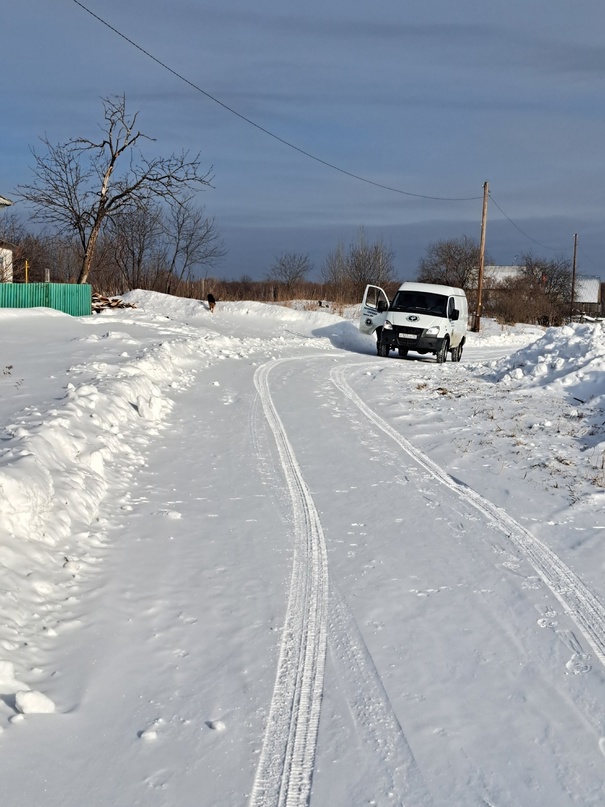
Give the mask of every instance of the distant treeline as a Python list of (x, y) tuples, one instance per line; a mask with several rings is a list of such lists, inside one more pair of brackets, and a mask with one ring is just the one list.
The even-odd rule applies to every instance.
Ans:
[[(163, 219), (154, 239), (149, 238), (149, 220), (128, 220), (128, 226), (108, 228), (99, 239), (90, 276), (94, 292), (107, 296), (117, 296), (138, 288), (204, 301), (210, 292), (219, 302), (248, 300), (275, 303), (303, 300), (314, 306), (328, 302), (335, 308), (360, 303), (367, 284), (379, 285), (392, 297), (403, 278), (397, 278), (393, 253), (380, 241), (368, 243), (362, 228), (353, 244), (336, 246), (320, 269), (321, 282), (307, 280), (312, 268), (307, 255), (287, 252), (277, 257), (263, 279), (255, 280), (245, 273), (238, 279), (220, 278), (213, 267), (224, 251), (213, 222), (203, 217), (194, 220), (192, 236), (201, 232), (205, 265), (190, 261), (191, 249), (183, 257), (174, 245), (179, 244)], [(500, 279), (485, 273), (482, 314), (509, 323), (521, 322), (558, 325), (582, 313), (601, 316), (600, 300), (589, 305), (572, 304), (572, 275), (570, 262), (563, 259), (542, 259), (526, 253), (515, 275)], [(0, 246), (10, 247), (13, 254), (13, 281), (18, 282), (77, 282), (83, 257), (79, 244), (65, 236), (32, 234), (12, 216), (4, 216), (1, 222)], [(474, 312), (477, 298), (479, 254), (477, 242), (464, 238), (430, 244), (415, 274), (418, 281), (463, 287), (469, 299), (469, 312)]]

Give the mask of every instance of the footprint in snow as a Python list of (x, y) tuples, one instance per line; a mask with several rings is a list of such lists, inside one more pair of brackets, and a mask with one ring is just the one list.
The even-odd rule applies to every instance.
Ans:
[(546, 628), (556, 628), (558, 624), (557, 618), (557, 612), (553, 609), (547, 606), (536, 606), (538, 611), (541, 613), (541, 617), (537, 620), (537, 624), (541, 627)]
[(157, 740), (159, 735), (158, 730), (165, 722), (163, 718), (156, 718), (150, 727), (141, 731), (137, 733), (138, 738), (144, 741), (148, 742)]
[(575, 674), (587, 674), (591, 669), (591, 664), (588, 663), (591, 657), (590, 654), (585, 653), (581, 644), (573, 632), (568, 630), (562, 630), (557, 632), (561, 639), (572, 652), (571, 657), (565, 666), (568, 672)]
[(162, 515), (170, 519), (177, 520), (182, 518), (182, 514), (178, 511), (172, 510), (161, 510), (157, 511), (156, 515)]

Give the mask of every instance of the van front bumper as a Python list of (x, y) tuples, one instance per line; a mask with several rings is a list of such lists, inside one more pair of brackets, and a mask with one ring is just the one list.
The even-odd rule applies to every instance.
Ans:
[(426, 336), (422, 330), (420, 333), (411, 333), (401, 332), (398, 328), (388, 329), (383, 328), (381, 336), (381, 340), (392, 350), (401, 348), (410, 350), (437, 353), (442, 347), (445, 337)]

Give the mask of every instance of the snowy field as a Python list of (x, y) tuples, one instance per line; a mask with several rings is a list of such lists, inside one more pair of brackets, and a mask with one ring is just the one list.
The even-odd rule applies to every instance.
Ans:
[(124, 297), (138, 306), (78, 319), (45, 309), (0, 311), (0, 779), (5, 807), (362, 807), (557, 807), (605, 805), (605, 332), (599, 322), (555, 329), (504, 328), (484, 319), (481, 333), (469, 336), (462, 362), (437, 365), (432, 356), (378, 358), (373, 338), (360, 335), (352, 316), (250, 303), (220, 303), (213, 315), (199, 302), (136, 291)]

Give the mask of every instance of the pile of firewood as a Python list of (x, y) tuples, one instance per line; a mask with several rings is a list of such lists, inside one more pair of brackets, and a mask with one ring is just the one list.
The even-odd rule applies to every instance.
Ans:
[(136, 308), (136, 305), (132, 303), (127, 303), (119, 298), (115, 297), (110, 298), (93, 292), (92, 297), (92, 312), (97, 313), (104, 309), (119, 308)]

